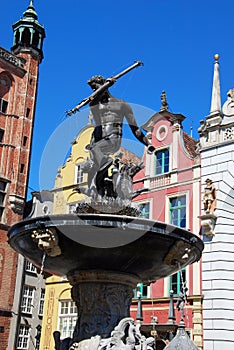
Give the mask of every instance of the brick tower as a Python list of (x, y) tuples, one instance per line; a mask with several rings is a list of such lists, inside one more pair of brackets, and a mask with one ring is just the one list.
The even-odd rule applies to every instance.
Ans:
[(0, 350), (4, 350), (8, 349), (10, 326), (13, 315), (12, 309), (15, 291), (18, 258), (17, 253), (12, 250), (7, 242), (7, 233), (8, 227), (22, 219), (23, 210), (26, 194), (29, 170), (32, 138), (38, 82), (38, 73), (39, 65), (43, 58), (42, 46), (45, 35), (44, 27), (39, 24), (37, 14), (31, 0), (27, 9), (20, 20), (13, 24), (14, 41), (10, 52), (0, 46), (0, 340)]

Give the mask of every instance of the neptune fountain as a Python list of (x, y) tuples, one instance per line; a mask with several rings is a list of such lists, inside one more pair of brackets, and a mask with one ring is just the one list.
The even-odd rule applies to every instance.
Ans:
[(144, 144), (149, 154), (154, 154), (154, 147), (138, 127), (131, 108), (127, 103), (112, 96), (108, 89), (119, 77), (142, 63), (136, 62), (135, 64), (117, 76), (106, 79), (101, 76), (94, 76), (88, 82), (94, 92), (73, 109), (67, 112), (67, 116), (75, 112), (88, 103), (96, 125), (89, 145), (90, 159), (82, 164), (82, 170), (88, 174), (88, 187), (76, 187), (77, 192), (85, 194), (87, 199), (78, 205), (74, 213), (70, 214), (44, 216), (26, 219), (12, 226), (9, 230), (8, 236), (10, 246), (40, 268), (44, 257), (44, 271), (59, 276), (66, 276), (72, 286), (72, 299), (76, 302), (78, 309), (78, 316), (72, 339), (60, 340), (59, 332), (54, 332), (55, 346), (56, 350), (79, 349), (83, 350), (136, 349), (153, 349), (154, 339), (145, 337), (141, 334), (140, 327), (130, 316), (130, 307), (134, 289), (139, 282), (148, 284), (174, 273), (180, 269), (199, 260), (203, 249), (203, 244), (199, 237), (184, 229), (161, 222), (141, 218), (139, 210), (131, 200), (140, 193), (133, 190), (133, 176), (143, 167), (142, 163), (124, 162), (118, 152), (121, 144), (123, 118), (126, 118), (135, 137)]

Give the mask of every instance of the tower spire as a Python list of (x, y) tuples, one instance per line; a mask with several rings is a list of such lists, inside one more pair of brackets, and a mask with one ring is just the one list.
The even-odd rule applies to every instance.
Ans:
[(212, 89), (212, 96), (211, 103), (210, 114), (214, 114), (222, 112), (221, 111), (221, 103), (220, 84), (219, 63), (219, 55), (215, 53), (214, 58), (215, 59), (214, 66), (213, 84)]
[(13, 45), (11, 49), (14, 54), (17, 54), (23, 52), (30, 51), (35, 53), (39, 56), (40, 62), (43, 58), (43, 53), (42, 49), (43, 45), (43, 41), (45, 37), (45, 33), (44, 26), (38, 22), (38, 16), (36, 11), (34, 7), (34, 1), (30, 0), (29, 4), (26, 10), (23, 14), (23, 18), (13, 24), (14, 40)]
[(38, 16), (35, 10), (34, 5), (34, 1), (32, 0), (30, 0), (29, 6), (28, 6), (26, 11), (25, 11), (23, 15), (24, 15), (24, 18), (32, 18), (33, 20), (33, 17), (36, 21), (38, 18)]

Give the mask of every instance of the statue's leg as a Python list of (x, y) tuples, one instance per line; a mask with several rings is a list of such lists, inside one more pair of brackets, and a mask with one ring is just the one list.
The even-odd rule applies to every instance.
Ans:
[(120, 147), (121, 139), (115, 135), (113, 137), (105, 138), (97, 142), (94, 142), (90, 148), (90, 158), (92, 165), (88, 173), (88, 184), (89, 192), (95, 191), (98, 193), (101, 188), (103, 183), (106, 176), (106, 172), (110, 165), (112, 164), (113, 160), (109, 155), (115, 153)]

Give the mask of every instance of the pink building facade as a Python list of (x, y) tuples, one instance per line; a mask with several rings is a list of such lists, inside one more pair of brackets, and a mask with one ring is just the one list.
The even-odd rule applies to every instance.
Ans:
[[(167, 107), (161, 107), (160, 112), (155, 113), (145, 124), (143, 127), (155, 148), (153, 156), (145, 153), (143, 157), (144, 167), (134, 178), (134, 185), (136, 190), (144, 187), (148, 190), (134, 199), (139, 203), (143, 217), (164, 222), (187, 229), (197, 235), (200, 235), (200, 223), (198, 217), (200, 213), (200, 156), (197, 150), (197, 141), (183, 131), (182, 123), (185, 118), (182, 114), (174, 114), (168, 111)], [(166, 323), (168, 320), (169, 300), (170, 292), (172, 289), (174, 293), (174, 301), (178, 298), (183, 282), (186, 283), (188, 300), (185, 306), (185, 321), (187, 329), (190, 333), (191, 337), (199, 348), (202, 348), (202, 310), (201, 275), (201, 262), (198, 262), (180, 271), (174, 275), (158, 281), (148, 286), (143, 284), (139, 285), (139, 290), (141, 294), (143, 309), (143, 323), (150, 323), (154, 317), (157, 317), (158, 323)], [(137, 306), (135, 301), (132, 306), (132, 316), (136, 317), (136, 310)], [(179, 323), (181, 315), (176, 310), (176, 323)]]

